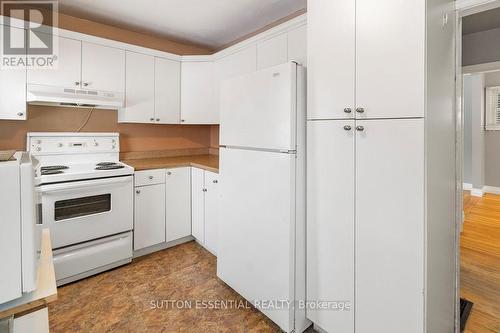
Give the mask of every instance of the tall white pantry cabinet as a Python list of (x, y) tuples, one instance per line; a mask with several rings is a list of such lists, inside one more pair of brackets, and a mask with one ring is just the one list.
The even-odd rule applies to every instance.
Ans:
[(453, 332), (455, 323), (456, 293), (454, 196), (455, 192), (455, 166), (454, 69), (455, 63), (453, 2), (442, 0), (309, 0), (308, 6), (308, 141), (307, 298), (311, 305), (340, 303), (351, 306), (343, 311), (327, 308), (309, 308), (306, 316), (325, 332), (360, 333), (377, 332), (392, 333)]

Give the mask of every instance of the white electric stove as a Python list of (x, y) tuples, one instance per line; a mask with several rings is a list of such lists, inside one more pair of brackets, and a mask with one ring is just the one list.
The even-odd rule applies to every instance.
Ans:
[(133, 203), (133, 168), (119, 161), (119, 133), (28, 133), (27, 142), (27, 150), (40, 161), (39, 166), (36, 171), (35, 183), (39, 199), (39, 229), (50, 228), (53, 249), (56, 277), (58, 286), (130, 262), (132, 257)]

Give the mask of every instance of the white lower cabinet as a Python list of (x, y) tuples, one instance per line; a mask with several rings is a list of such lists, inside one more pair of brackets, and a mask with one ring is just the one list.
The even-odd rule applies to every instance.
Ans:
[(190, 236), (192, 232), (191, 229), (191, 167), (185, 167), (181, 168), (166, 169), (166, 182), (165, 186), (166, 192), (165, 200), (166, 216), (166, 241), (169, 242), (185, 237)]
[(149, 185), (135, 187), (135, 199), (134, 222), (134, 249), (135, 251), (165, 242), (165, 200), (166, 192), (164, 183), (159, 184)]
[(218, 208), (219, 199), (218, 180), (218, 174), (208, 171), (196, 168), (192, 168), (192, 178), (191, 182), (192, 186), (191, 194), (192, 200), (192, 234), (200, 244), (214, 254), (216, 254), (217, 248), (217, 230)]
[(49, 333), (48, 307), (44, 307), (44, 308), (27, 314), (20, 317), (16, 317), (13, 322), (12, 333)]
[(352, 308), (348, 311), (318, 310), (308, 310), (307, 315), (315, 324), (327, 332), (354, 332), (354, 325), (357, 332), (422, 332), (424, 319), (424, 156), (424, 119), (395, 119), (391, 120), (349, 120), (309, 121), (308, 126), (308, 202), (307, 251), (307, 293), (309, 302), (349, 302)]

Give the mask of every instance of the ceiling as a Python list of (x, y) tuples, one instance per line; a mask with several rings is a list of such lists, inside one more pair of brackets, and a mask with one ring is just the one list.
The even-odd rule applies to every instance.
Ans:
[(280, 19), (306, 8), (306, 0), (139, 0), (59, 0), (59, 12), (80, 18), (104, 23), (127, 29), (185, 41), (215, 49), (232, 42), (248, 34), (258, 30)]
[(500, 8), (497, 8), (490, 10), (464, 17), (462, 23), (462, 29), (463, 35), (489, 30), (497, 28), (500, 28)]

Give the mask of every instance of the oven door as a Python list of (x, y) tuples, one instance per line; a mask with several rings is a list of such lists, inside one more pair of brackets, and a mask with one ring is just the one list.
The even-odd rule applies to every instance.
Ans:
[(112, 235), (131, 230), (133, 229), (133, 176), (98, 179), (63, 183), (43, 185), (39, 187), (41, 198), (41, 213), (42, 223), (37, 226), (41, 228), (50, 228), (53, 249), (55, 249)]

